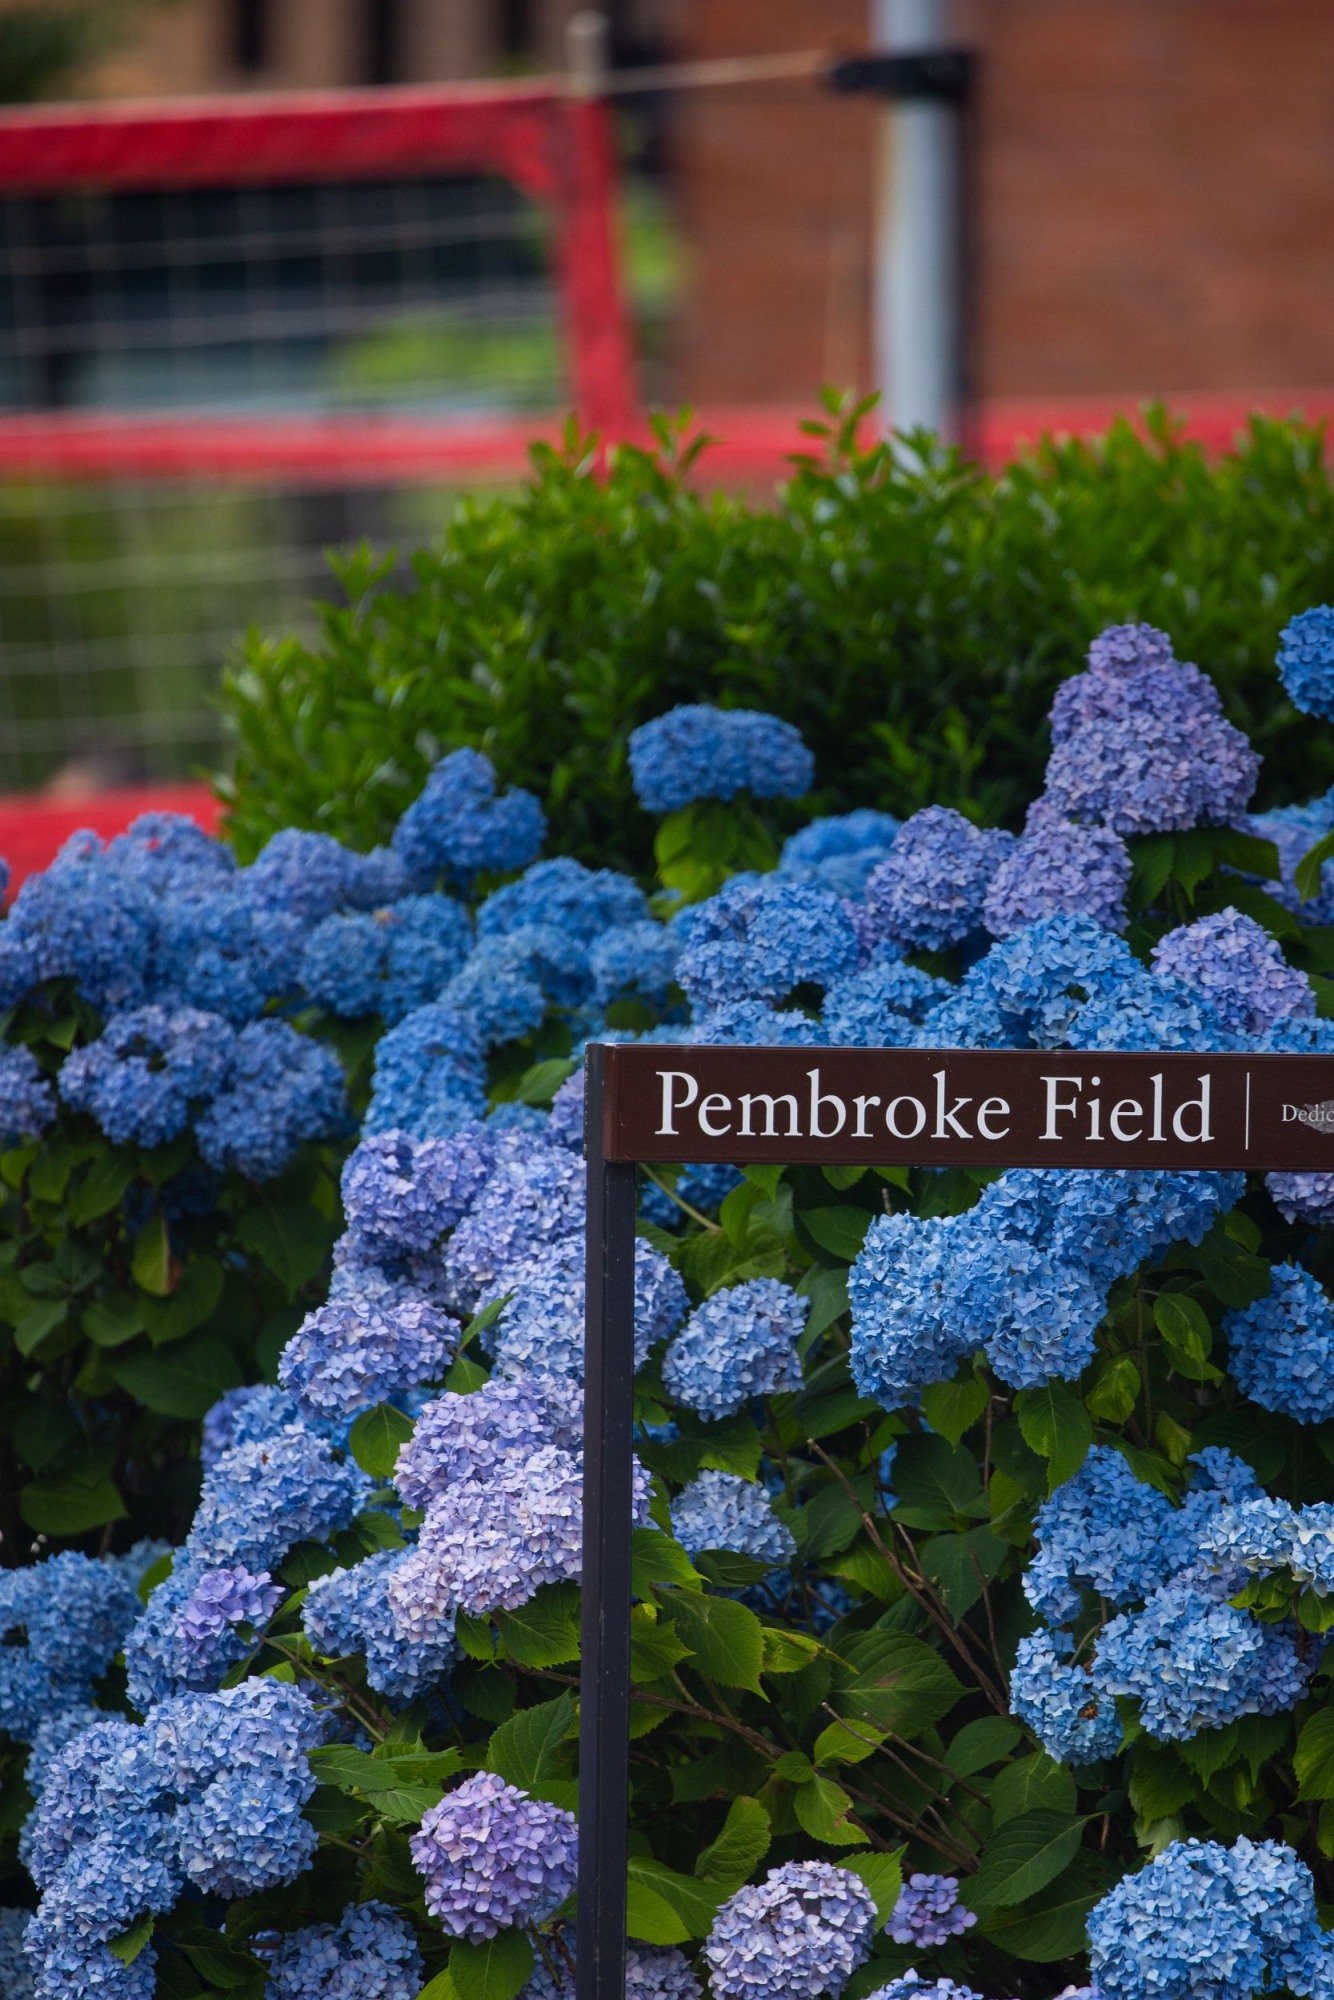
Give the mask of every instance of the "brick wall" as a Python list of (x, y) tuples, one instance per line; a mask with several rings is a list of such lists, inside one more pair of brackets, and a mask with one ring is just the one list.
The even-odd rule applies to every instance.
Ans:
[[(985, 66), (979, 122), (980, 386), (986, 396), (1281, 390), (1334, 383), (1334, 12), (1328, 0), (958, 0), (958, 30), (982, 50)], [(822, 378), (865, 381), (870, 191), (877, 121), (865, 106), (809, 92), (699, 95), (680, 116), (677, 143), (693, 280), (680, 351), (683, 392), (696, 400), (807, 399)], [(865, 0), (688, 0), (686, 32), (695, 55), (858, 43), (865, 37)]]

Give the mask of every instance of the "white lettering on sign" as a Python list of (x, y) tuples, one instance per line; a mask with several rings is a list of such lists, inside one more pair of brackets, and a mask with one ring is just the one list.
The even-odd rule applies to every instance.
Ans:
[[(1101, 1079), (1057, 1074), (1044, 1077), (1046, 1117), (1040, 1137), (1043, 1142), (1059, 1142), (1062, 1138), (1077, 1136), (1086, 1142), (1103, 1142), (1101, 1097), (1091, 1094), (1101, 1086)], [(1180, 1143), (1210, 1143), (1214, 1136), (1210, 1122), (1212, 1078), (1207, 1074), (1198, 1077), (1200, 1096), (1187, 1098), (1172, 1110), (1171, 1130)], [(1142, 1137), (1143, 1106), (1136, 1099), (1123, 1099), (1116, 1103), (1109, 1116), (1112, 1139), (1128, 1144)], [(1165, 1112), (1162, 1074), (1150, 1077), (1153, 1093), (1153, 1126), (1149, 1141), (1167, 1143), (1163, 1126)], [(1133, 1130), (1125, 1128), (1132, 1117), (1139, 1121)]]
[[(995, 1094), (979, 1100), (953, 1090), (948, 1066), (930, 1072), (930, 1089), (923, 1097), (907, 1092), (885, 1099), (879, 1094), (846, 1095), (827, 1086), (820, 1066), (807, 1069), (804, 1092), (729, 1092), (717, 1088), (702, 1095), (700, 1081), (689, 1070), (665, 1069), (656, 1072), (662, 1092), (658, 1138), (681, 1139), (686, 1158), (691, 1135), (717, 1141), (727, 1136), (774, 1141), (777, 1152), (785, 1140), (874, 1142), (879, 1139), (994, 1145), (1014, 1135), (1016, 1114), (1009, 1098)], [(1034, 1139), (1058, 1149), (1063, 1141), (1107, 1147), (1110, 1164), (1116, 1147), (1147, 1142), (1203, 1146), (1214, 1142), (1213, 1078), (1207, 1071), (1165, 1090), (1163, 1071), (1148, 1076), (1146, 1097), (1102, 1095), (1102, 1077), (1057, 1070), (1036, 1077), (1036, 1094), (1029, 1111)], [(1334, 1101), (1311, 1106), (1282, 1105), (1281, 1119), (1334, 1131)]]

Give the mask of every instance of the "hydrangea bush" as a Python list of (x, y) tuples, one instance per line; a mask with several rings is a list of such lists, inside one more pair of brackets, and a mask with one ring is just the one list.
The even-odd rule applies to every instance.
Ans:
[[(191, 2000), (216, 1991), (249, 2000), (545, 2000), (574, 1994), (584, 1186), (579, 1058), (591, 1039), (1017, 1048), (1333, 1051), (1334, 943), (1318, 869), (1246, 812), (1258, 760), (1161, 631), (1112, 627), (1057, 696), (1048, 786), (1012, 831), (940, 807), (812, 820), (763, 868), (730, 864), (812, 780), (792, 730), (694, 704), (648, 725), (631, 750), (646, 798), (675, 825), (657, 886), (540, 852), (541, 816), (468, 751), (443, 760), (383, 851), (359, 856), (320, 836), (277, 836), (248, 869), (167, 822), (98, 852), (81, 843), (20, 897), (0, 936), (14, 985), (5, 1073), (18, 1285), (43, 1255), (65, 1285), (40, 1335), (14, 1323), (15, 1383), (96, 1442), (119, 1423), (125, 1488), (156, 1476), (153, 1366), (208, 1383), (193, 1507), (164, 1547), (114, 1509), (0, 1574), (0, 1713), (15, 1871), (0, 1925), (0, 1982), (20, 2000)], [(1237, 1999), (1281, 1989), (1308, 2000), (1334, 1997), (1334, 1658), (1334, 1306), (1334, 1176), (699, 1167), (644, 1173), (636, 1266), (632, 1808), (627, 1991), (636, 2000)], [(209, 1257), (222, 1275), (202, 1318), (97, 1338), (129, 1258), (165, 1317)], [(313, 1214), (320, 1226), (263, 1336), (228, 1344), (223, 1328)], [(1309, 699), (1322, 624), (1285, 647)], [(86, 1220), (74, 1203), (111, 1160), (124, 1180)], [(1309, 847), (1334, 823), (1321, 800), (1293, 817)], [(85, 921), (92, 901), (126, 922), (122, 945)], [(90, 1277), (71, 1257), (96, 1225), (106, 1245)], [(206, 1377), (207, 1342), (234, 1358), (231, 1379)], [(690, 864), (689, 835), (733, 824)], [(279, 1035), (281, 1063), (240, 1053)]]

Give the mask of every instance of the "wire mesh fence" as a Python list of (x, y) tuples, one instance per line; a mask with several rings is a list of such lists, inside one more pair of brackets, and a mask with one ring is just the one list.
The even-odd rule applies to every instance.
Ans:
[(599, 107), (528, 88), (512, 92), (371, 93), (354, 98), (0, 116), (0, 791), (44, 785), (82, 767), (95, 783), (168, 777), (214, 761), (222, 744), (214, 696), (222, 663), (248, 625), (308, 629), (311, 598), (328, 590), (325, 549), (365, 538), (383, 546), (420, 540), (437, 530), (460, 485), (458, 440), (472, 438), (471, 473), (513, 470), (520, 441), (542, 416), (605, 395), (629, 405), (611, 249), (609, 155)]

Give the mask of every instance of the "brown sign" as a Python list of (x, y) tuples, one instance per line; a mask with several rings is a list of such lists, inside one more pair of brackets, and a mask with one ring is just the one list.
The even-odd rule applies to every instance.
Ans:
[(836, 1162), (878, 1164), (1334, 1171), (1334, 1056), (1238, 1055), (643, 1045), (606, 1046), (603, 1145), (609, 1161)]

